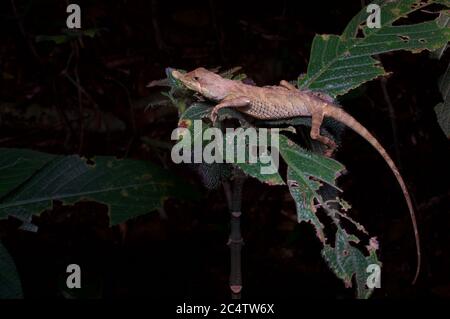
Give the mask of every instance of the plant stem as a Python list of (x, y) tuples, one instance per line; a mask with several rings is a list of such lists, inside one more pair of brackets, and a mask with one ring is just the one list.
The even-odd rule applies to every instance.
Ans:
[(234, 178), (232, 190), (230, 188), (228, 183), (224, 183), (225, 192), (227, 196), (230, 215), (230, 234), (228, 242), (228, 246), (230, 247), (230, 272), (229, 283), (231, 291), (231, 295), (232, 299), (240, 299), (241, 297), (242, 284), (241, 257), (241, 252), (244, 242), (241, 233), (240, 224), (242, 193), (243, 185), (245, 181), (245, 176), (236, 174)]

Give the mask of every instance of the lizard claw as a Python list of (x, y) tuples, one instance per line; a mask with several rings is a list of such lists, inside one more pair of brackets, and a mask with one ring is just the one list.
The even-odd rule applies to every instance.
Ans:
[(214, 109), (213, 109), (210, 115), (210, 118), (213, 124), (214, 125), (217, 119), (217, 111)]
[(324, 151), (324, 155), (327, 157), (332, 157), (332, 156), (334, 152), (334, 150), (332, 149), (328, 149)]
[(334, 143), (334, 145), (330, 147), (329, 145), (325, 151), (324, 150), (324, 155), (327, 157), (332, 157), (335, 152), (337, 148), (337, 147)]

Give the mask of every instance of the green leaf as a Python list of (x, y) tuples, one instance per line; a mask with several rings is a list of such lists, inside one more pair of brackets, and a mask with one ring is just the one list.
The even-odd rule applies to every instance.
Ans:
[[(203, 134), (205, 130), (211, 127), (209, 124), (202, 121), (204, 118), (208, 117), (211, 111), (211, 106), (206, 103), (193, 103), (180, 117), (178, 124), (178, 127), (185, 128), (189, 130), (191, 145), (193, 145), (198, 142), (202, 146), (204, 143), (203, 138)], [(201, 128), (199, 125), (201, 122)]]
[(47, 164), (51, 160), (55, 158), (55, 155), (48, 154), (27, 150), (21, 150), (20, 152), (16, 149), (0, 149), (0, 200), (9, 192), (20, 185), (36, 172)]
[[(257, 127), (278, 127), (300, 126), (311, 127), (312, 123), (310, 117), (294, 117), (296, 118), (291, 118), (271, 120), (261, 120), (254, 122)], [(343, 130), (344, 126), (343, 124), (334, 120), (330, 118), (325, 118), (320, 128), (320, 133), (325, 136), (333, 140), (338, 143), (340, 139), (339, 133)], [(312, 142), (315, 141), (308, 139)]]
[(288, 166), (287, 178), (290, 192), (295, 202), (299, 222), (305, 221), (311, 223), (315, 229), (316, 235), (323, 244), (322, 255), (336, 276), (345, 282), (346, 287), (351, 287), (353, 275), (355, 276), (358, 298), (368, 298), (373, 291), (365, 286), (367, 277), (366, 269), (369, 264), (380, 264), (377, 259), (375, 249), (371, 249), (367, 258), (357, 247), (351, 246), (350, 242), (360, 242), (356, 236), (347, 234), (340, 226), (340, 216), (346, 216), (333, 209), (327, 208), (333, 215), (337, 228), (335, 247), (327, 244), (323, 224), (316, 214), (315, 201), (323, 207), (327, 205), (318, 192), (322, 186), (321, 181), (337, 188), (335, 183), (337, 176), (345, 169), (341, 164), (331, 159), (310, 153), (302, 149), (286, 137), (280, 135), (280, 152)]
[(20, 278), (17, 272), (15, 264), (12, 258), (6, 249), (0, 241), (0, 299), (19, 299), (23, 298), (23, 295)]
[(326, 238), (323, 231), (324, 227), (316, 215), (315, 200), (322, 201), (318, 191), (322, 185), (320, 181), (326, 182), (336, 188), (336, 179), (345, 168), (338, 162), (329, 158), (314, 154), (301, 148), (293, 142), (283, 135), (280, 135), (280, 154), (286, 162), (288, 166), (287, 179), (290, 192), (296, 204), (298, 222), (306, 221), (312, 224), (315, 228), (317, 237), (325, 244)]
[(288, 167), (287, 176), (290, 193), (296, 204), (297, 218), (300, 224), (302, 221), (311, 223), (314, 227), (316, 231), (316, 235), (323, 244), (327, 241), (324, 232), (324, 226), (320, 221), (316, 214), (316, 210), (314, 204), (314, 199), (319, 196), (317, 192), (321, 186), (319, 182), (304, 177), (297, 173), (290, 167)]
[[(449, 28), (450, 26), (450, 13), (448, 10), (445, 10), (441, 11), (439, 16), (436, 20), (437, 24), (442, 28)], [(448, 43), (446, 43), (446, 44), (432, 52), (431, 56), (436, 59), (440, 59), (443, 55), (448, 45)]]
[(439, 88), (444, 100), (445, 101), (436, 105), (434, 109), (437, 117), (438, 122), (441, 128), (448, 139), (450, 139), (450, 63), (445, 73), (442, 78), (439, 82)]
[(359, 240), (356, 236), (347, 234), (342, 228), (338, 227), (335, 240), (335, 246), (325, 245), (322, 251), (322, 255), (338, 278), (344, 281), (346, 287), (351, 287), (353, 277), (355, 278), (357, 289), (357, 297), (364, 299), (369, 298), (373, 291), (366, 286), (366, 282), (368, 277), (367, 269), (369, 265), (374, 264), (381, 266), (381, 264), (378, 260), (374, 249), (369, 248), (369, 255), (365, 256), (359, 249), (350, 244), (353, 242), (358, 244)]
[(62, 44), (67, 42), (71, 39), (70, 36), (64, 34), (62, 35), (53, 35), (55, 36), (49, 35), (42, 35), (36, 36), (35, 42), (53, 42), (58, 45), (58, 44)]
[(64, 30), (63, 34), (57, 35), (40, 35), (36, 36), (35, 41), (38, 42), (53, 42), (58, 45), (58, 44), (62, 44), (70, 41), (76, 39), (83, 37), (81, 36), (86, 36), (92, 38), (100, 34), (101, 29), (97, 28), (89, 28), (91, 29), (83, 30)]
[(446, 99), (445, 103), (440, 103), (436, 105), (434, 109), (438, 120), (438, 122), (442, 130), (448, 139), (450, 139), (450, 101)]
[(227, 180), (232, 175), (231, 165), (224, 163), (210, 163), (212, 164), (204, 163), (198, 163), (195, 167), (201, 179), (202, 183), (206, 188), (211, 189), (216, 189), (220, 186), (222, 182)]
[(224, 78), (236, 80), (241, 81), (246, 78), (246, 74), (242, 73), (236, 73), (242, 69), (242, 67), (238, 66), (227, 70), (225, 70), (219, 73), (220, 76)]
[[(113, 157), (101, 156), (95, 158), (95, 163), (89, 164), (83, 159), (75, 155), (67, 156), (48, 155), (35, 152), (37, 158), (49, 156), (49, 160), (39, 170), (32, 174), (18, 187), (11, 187), (11, 191), (0, 199), (0, 218), (4, 218), (9, 215), (28, 216), (41, 213), (43, 210), (51, 208), (53, 200), (59, 200), (66, 204), (72, 204), (81, 200), (91, 200), (103, 203), (108, 206), (112, 225), (116, 224), (159, 208), (167, 197), (190, 198), (195, 198), (196, 194), (191, 187), (183, 183), (168, 172), (146, 161), (128, 160), (119, 160)], [(4, 165), (0, 175), (11, 175), (11, 172), (16, 172), (23, 164), (22, 158), (29, 156), (29, 151), (23, 150), (0, 149), (0, 159), (4, 153), (9, 155), (9, 165)], [(10, 185), (6, 179), (2, 179), (0, 189), (6, 190)], [(41, 160), (35, 165), (28, 163), (30, 167), (36, 167), (43, 164)]]
[[(210, 104), (206, 103), (193, 103), (180, 117), (179, 123), (179, 127), (185, 127), (189, 128), (193, 121), (196, 120), (201, 120), (204, 118), (209, 117), (211, 110), (212, 109)], [(186, 125), (182, 125), (182, 124), (184, 120), (187, 121)]]
[(338, 189), (339, 189), (336, 185), (336, 179), (342, 172), (345, 168), (344, 166), (335, 160), (327, 157), (315, 154), (303, 149), (283, 135), (280, 135), (280, 154), (292, 170), (306, 180), (313, 177), (326, 183)]
[[(204, 103), (193, 103), (181, 116), (179, 122), (179, 127), (187, 128), (191, 137), (191, 146), (195, 143), (201, 143), (201, 145), (207, 144), (209, 142), (203, 140), (203, 135), (206, 129), (211, 128), (210, 124), (203, 122), (200, 130), (199, 123), (197, 122), (197, 130), (195, 127), (195, 122), (203, 119), (208, 118), (212, 109), (211, 105)], [(272, 185), (283, 185), (284, 183), (278, 172), (270, 174), (261, 174), (261, 168), (269, 165), (266, 163), (262, 163), (258, 157), (256, 163), (236, 163), (236, 161), (231, 162), (228, 164), (232, 164), (240, 169), (246, 174), (255, 178), (265, 183)], [(245, 119), (238, 111), (225, 109), (225, 110), (219, 112), (219, 119), (222, 120), (226, 118), (233, 118), (237, 119), (243, 123), (247, 123)], [(235, 153), (235, 158), (236, 160), (237, 144), (237, 138), (233, 138), (233, 142)], [(227, 143), (224, 137), (224, 145), (223, 149), (226, 152)], [(246, 140), (244, 144), (248, 146), (248, 141)], [(244, 157), (248, 160), (248, 154)], [(226, 159), (224, 155), (224, 162)]]
[[(425, 49), (430, 50), (435, 50), (446, 44), (450, 39), (450, 29), (440, 27), (436, 20), (406, 25), (391, 25), (396, 21), (414, 11), (418, 10), (434, 1), (425, 2), (418, 0), (400, 0), (398, 1), (386, 1), (381, 4), (381, 28), (368, 28), (365, 23), (369, 14), (363, 9), (352, 19), (345, 29), (342, 35), (316, 35), (313, 41), (310, 55), (310, 59), (306, 76), (298, 80), (298, 87), (307, 88), (324, 92), (333, 97), (345, 94), (350, 90), (359, 86), (363, 83), (387, 74), (379, 62), (371, 56), (397, 50), (406, 50), (417, 52)], [(358, 30), (362, 31), (362, 37), (358, 37)]]
[[(165, 71), (166, 75), (169, 82), (170, 87), (171, 85), (172, 90), (186, 90), (186, 89), (182, 82), (179, 80), (173, 77), (172, 72), (174, 69), (169, 67), (165, 69)], [(178, 72), (182, 73), (186, 73), (186, 71), (185, 70), (177, 69)]]
[(450, 64), (449, 64), (446, 70), (446, 71), (442, 77), (439, 81), (438, 86), (439, 84), (439, 89), (442, 95), (444, 100), (450, 100)]
[[(233, 108), (224, 108), (219, 110), (218, 115), (218, 121), (222, 121), (226, 119), (234, 119), (239, 121), (241, 127), (247, 128), (252, 126), (249, 121), (250, 120), (252, 119), (248, 117), (248, 116), (241, 112)], [(212, 111), (212, 106), (211, 109)]]
[(82, 33), (83, 35), (88, 37), (93, 38), (98, 35), (100, 34), (101, 29), (97, 28), (92, 28), (82, 31)]
[[(194, 120), (201, 120), (210, 118), (210, 114), (212, 110), (214, 105), (211, 103), (201, 102), (197, 102), (190, 105), (188, 109), (181, 115), (178, 125), (180, 127), (184, 127), (189, 129), (193, 129)], [(225, 108), (218, 111), (218, 122), (222, 121), (226, 119), (235, 119), (239, 121), (242, 127), (250, 127), (249, 123), (246, 116), (242, 113), (234, 109), (230, 108)], [(211, 127), (210, 123), (204, 123), (205, 128)]]
[[(270, 147), (270, 154), (267, 153), (263, 163), (260, 156), (256, 156), (255, 160), (252, 164), (249, 160), (250, 158), (249, 150), (254, 145), (249, 145), (249, 140), (245, 138), (245, 162), (233, 162), (233, 165), (237, 167), (246, 174), (259, 180), (260, 181), (269, 185), (283, 185), (285, 184), (278, 170), (279, 167), (272, 166), (272, 170), (277, 170), (273, 172), (266, 172), (270, 165), (277, 164), (277, 160), (279, 163), (279, 145), (272, 145), (272, 141), (276, 143), (275, 137), (279, 136), (279, 132), (273, 132), (265, 129), (267, 134), (265, 140), (265, 146), (260, 139), (260, 134), (265, 133), (258, 130), (257, 132), (256, 143), (258, 145), (258, 149), (253, 150), (260, 155), (261, 147), (267, 146), (267, 150), (268, 152)], [(233, 141), (235, 153), (235, 160), (238, 156), (238, 138), (233, 138)], [(244, 132), (247, 130), (252, 130), (257, 129), (254, 127), (250, 128), (239, 128)], [(224, 145), (227, 147), (230, 143), (225, 141)], [(270, 160), (268, 156), (272, 156)]]
[(262, 174), (261, 172), (261, 168), (268, 165), (269, 164), (262, 164), (259, 160), (258, 162), (249, 164), (250, 163), (235, 163), (234, 165), (244, 172), (245, 174), (255, 178), (262, 182), (267, 184), (270, 185), (284, 185), (284, 182), (282, 178), (279, 174), (280, 173), (276, 172), (272, 174)]
[[(265, 128), (266, 132), (258, 131), (255, 127), (249, 128), (240, 127), (231, 134), (226, 134), (224, 140), (224, 149), (227, 153), (227, 148), (233, 145), (234, 153), (233, 159), (230, 163), (237, 167), (247, 175), (256, 178), (260, 181), (272, 185), (284, 185), (284, 182), (278, 171), (278, 167), (272, 166), (271, 170), (275, 171), (268, 173), (269, 166), (277, 163), (278, 158), (273, 157), (279, 155), (279, 145), (272, 145), (272, 141), (276, 143), (275, 137), (279, 135), (278, 132), (272, 132)], [(256, 139), (250, 143), (250, 138), (246, 137), (256, 129)], [(267, 153), (263, 161), (260, 155), (262, 151), (269, 151), (269, 148), (271, 153)], [(264, 143), (260, 140), (261, 134), (267, 134)], [(251, 161), (250, 152), (252, 152), (254, 161)], [(251, 150), (254, 146), (258, 147), (255, 149)], [(244, 147), (243, 151), (239, 146)], [(243, 161), (239, 160), (243, 156)], [(267, 149), (263, 149), (266, 145)]]

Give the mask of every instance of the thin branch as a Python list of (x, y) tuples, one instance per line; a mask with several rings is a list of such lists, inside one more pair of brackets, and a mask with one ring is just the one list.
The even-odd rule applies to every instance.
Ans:
[(157, 47), (160, 51), (164, 51), (168, 49), (168, 47), (162, 38), (162, 36), (158, 15), (158, 4), (156, 0), (152, 0), (151, 3), (151, 15), (153, 30), (154, 37)]
[(111, 78), (107, 78), (119, 86), (125, 91), (129, 108), (129, 114), (132, 132), (132, 136), (128, 144), (126, 149), (125, 156), (123, 157), (127, 158), (134, 141), (138, 135), (137, 130), (136, 119), (133, 104), (130, 93), (127, 87), (122, 83), (120, 81), (110, 77)]
[(224, 47), (224, 35), (220, 27), (219, 26), (216, 11), (215, 1), (211, 0), (209, 2), (209, 3), (212, 21), (214, 30), (215, 30), (216, 36), (219, 46), (219, 51), (221, 60), (223, 61), (225, 60)]
[(59, 115), (59, 116), (62, 120), (61, 122), (63, 123), (66, 134), (64, 145), (64, 146), (67, 150), (69, 142), (74, 134), (74, 130), (69, 119), (68, 118), (64, 108), (61, 105), (59, 98), (58, 91), (56, 87), (56, 81), (52, 79), (52, 87), (54, 100), (54, 104)]
[(76, 83), (77, 83), (78, 93), (78, 102), (79, 108), (80, 122), (79, 120), (80, 130), (79, 143), (78, 154), (81, 154), (84, 144), (84, 125), (83, 110), (82, 95), (80, 82), (77, 65), (74, 70)]
[(18, 25), (20, 31), (30, 50), (32, 54), (40, 65), (42, 61), (33, 44), (30, 40), (24, 27), (21, 19), (19, 16), (16, 5), (14, 0), (11, 0), (11, 4), (14, 15)]

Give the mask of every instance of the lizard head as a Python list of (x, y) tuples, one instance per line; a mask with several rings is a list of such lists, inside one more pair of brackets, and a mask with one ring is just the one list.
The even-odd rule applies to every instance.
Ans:
[(221, 100), (226, 97), (229, 92), (229, 86), (226, 79), (223, 78), (219, 75), (204, 68), (200, 67), (190, 72), (184, 74), (176, 70), (172, 70), (172, 76), (180, 81), (189, 89), (195, 91), (199, 93), (207, 98), (214, 100)]

